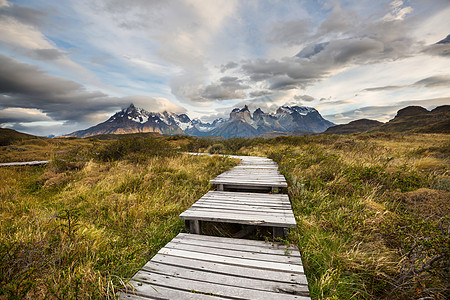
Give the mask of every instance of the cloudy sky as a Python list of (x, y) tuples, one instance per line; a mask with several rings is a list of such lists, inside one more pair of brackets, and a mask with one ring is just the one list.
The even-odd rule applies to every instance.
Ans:
[(199, 117), (205, 120), (228, 113), (231, 108), (247, 104), (253, 109), (260, 107), (268, 113), (282, 104), (313, 106), (330, 121), (342, 123), (361, 118), (369, 118), (386, 121), (393, 117), (398, 109), (410, 105), (420, 105), (429, 108), (450, 103), (450, 36), (450, 4), (448, 0), (375, 1), (371, 0), (302, 0), (240, 0), (126, 0), (26, 0), (20, 1), (0, 0), (0, 126), (40, 135), (62, 134), (85, 128), (105, 120), (113, 113), (132, 103), (151, 111), (187, 112), (190, 117)]

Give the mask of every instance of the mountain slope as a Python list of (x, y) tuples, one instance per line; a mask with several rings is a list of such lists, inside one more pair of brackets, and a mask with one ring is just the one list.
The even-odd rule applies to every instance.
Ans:
[(346, 124), (339, 125), (333, 126), (329, 128), (325, 131), (325, 133), (334, 134), (346, 134), (361, 133), (378, 127), (384, 123), (375, 120), (365, 119), (361, 119), (359, 120), (351, 121), (350, 123)]
[(165, 112), (161, 114), (148, 112), (131, 104), (129, 107), (115, 114), (106, 121), (84, 130), (73, 132), (65, 137), (78, 137), (83, 138), (103, 134), (120, 134), (144, 132), (155, 132), (163, 134), (183, 134), (184, 132), (177, 123), (183, 124), (187, 115), (177, 115)]
[(450, 133), (450, 105), (446, 105), (437, 107), (431, 111), (429, 111), (422, 107), (418, 106), (409, 106), (398, 111), (396, 116), (393, 119), (377, 128), (369, 131), (396, 132), (405, 132), (410, 131), (415, 132), (438, 133)]
[(16, 131), (16, 130), (5, 128), (0, 128), (0, 146), (6, 146), (11, 144), (17, 141), (32, 139), (37, 139), (41, 138), (42, 139), (46, 139), (43, 137), (39, 137), (32, 135)]
[(274, 113), (264, 113), (259, 107), (252, 115), (247, 106), (233, 109), (228, 120), (220, 118), (215, 120), (211, 123), (205, 123), (197, 119), (192, 120), (185, 114), (177, 114), (168, 112), (158, 113), (149, 112), (141, 108), (136, 108), (132, 103), (129, 107), (115, 114), (106, 121), (84, 130), (73, 132), (65, 137), (87, 137), (96, 135), (113, 134), (120, 134), (154, 132), (167, 135), (180, 134), (187, 134), (195, 136), (218, 136), (226, 138), (243, 137), (248, 137), (263, 134), (269, 132), (294, 132), (317, 133), (322, 132), (334, 124), (324, 119), (315, 108), (295, 106), (282, 106)]

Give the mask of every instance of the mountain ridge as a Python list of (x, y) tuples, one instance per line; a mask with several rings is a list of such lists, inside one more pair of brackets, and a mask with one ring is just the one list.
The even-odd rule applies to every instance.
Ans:
[(135, 107), (133, 103), (130, 106), (116, 113), (107, 120), (84, 130), (76, 131), (64, 137), (78, 137), (82, 138), (102, 134), (120, 134), (142, 132), (155, 132), (167, 135), (180, 134), (185, 134), (193, 136), (220, 136), (224, 138), (245, 137), (250, 137), (276, 131), (282, 132), (301, 131), (312, 133), (321, 133), (334, 124), (322, 117), (318, 111), (311, 107), (293, 106), (280, 106), (275, 113), (264, 113), (261, 108), (256, 109), (252, 115), (247, 105), (242, 108), (234, 108), (230, 113), (229, 119), (218, 118), (211, 123), (207, 123), (203, 122), (198, 119), (190, 119), (188, 115), (184, 114), (177, 114), (165, 111), (161, 113), (149, 112), (144, 109)]
[(390, 133), (399, 132), (435, 133), (450, 133), (450, 105), (443, 105), (435, 108), (430, 111), (420, 106), (408, 106), (399, 110), (394, 118), (385, 123), (374, 120), (362, 119), (352, 121), (347, 124), (343, 124), (330, 127), (324, 132), (328, 134), (344, 134), (380, 132)]

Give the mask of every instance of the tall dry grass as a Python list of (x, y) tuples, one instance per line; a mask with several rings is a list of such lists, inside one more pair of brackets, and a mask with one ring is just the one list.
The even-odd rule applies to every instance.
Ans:
[(447, 135), (415, 135), (377, 134), (344, 136), (330, 135), (278, 138), (243, 149), (244, 154), (269, 156), (278, 162), (281, 170), (289, 182), (289, 193), (298, 227), (290, 233), (289, 240), (298, 245), (302, 255), (313, 299), (445, 299), (449, 297), (450, 225), (449, 213), (450, 205), (449, 173), (450, 147)]
[(150, 155), (145, 160), (141, 156), (138, 163), (134, 162), (136, 154), (116, 161), (104, 162), (93, 160), (81, 161), (75, 157), (71, 161), (54, 159), (48, 166), (3, 168), (0, 174), (1, 223), (0, 228), (0, 298), (79, 299), (114, 298), (116, 290), (162, 247), (184, 228), (184, 224), (177, 216), (210, 189), (209, 180), (237, 162), (221, 157), (200, 157), (184, 155)]

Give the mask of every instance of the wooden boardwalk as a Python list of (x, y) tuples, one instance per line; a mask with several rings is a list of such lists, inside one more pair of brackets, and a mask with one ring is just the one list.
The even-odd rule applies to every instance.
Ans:
[[(249, 225), (270, 226), (274, 228), (274, 236), (282, 236), (288, 228), (297, 226), (288, 196), (283, 194), (260, 193), (263, 191), (276, 191), (287, 186), (285, 179), (279, 172), (276, 163), (267, 158), (233, 156), (241, 160), (241, 164), (210, 181), (215, 184), (218, 191), (210, 191), (179, 216), (190, 225), (190, 234), (181, 233), (163, 248), (140, 270), (131, 279), (128, 288), (120, 293), (120, 299), (294, 299), (309, 299), (309, 290), (300, 255), (296, 247), (261, 241), (207, 236), (201, 235), (201, 221), (223, 222)], [(260, 192), (241, 192), (254, 189)]]
[[(203, 221), (208, 221), (249, 225), (254, 225), (267, 226), (284, 229), (296, 226), (296, 222), (293, 214), (288, 196), (283, 194), (243, 193), (239, 192), (210, 191), (187, 210), (180, 215), (180, 218), (191, 222), (189, 226), (191, 233), (200, 233), (200, 225), (196, 222)], [(278, 236), (283, 234), (279, 234), (275, 228), (273, 233)]]
[(42, 161), (37, 161), (19, 162), (1, 163), (0, 162), (0, 166), (16, 166), (33, 165), (38, 165), (45, 164), (49, 163), (49, 160), (46, 160)]
[(120, 299), (251, 299), (310, 299), (307, 282), (303, 270), (301, 258), (296, 248), (283, 245), (273, 244), (257, 241), (186, 234), (179, 234), (153, 257), (130, 281), (132, 287), (120, 295)]
[(215, 185), (217, 190), (238, 190), (271, 191), (278, 191), (279, 189), (286, 188), (287, 184), (284, 176), (279, 173), (277, 164), (268, 158), (238, 156), (233, 156), (231, 157), (242, 159), (241, 163), (237, 166), (228, 171), (221, 174), (209, 182)]

